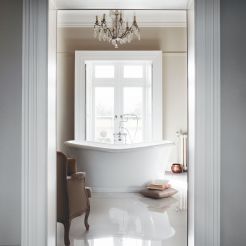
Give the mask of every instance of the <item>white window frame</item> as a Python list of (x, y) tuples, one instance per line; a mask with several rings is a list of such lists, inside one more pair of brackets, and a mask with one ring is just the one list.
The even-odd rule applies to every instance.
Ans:
[(86, 79), (85, 68), (86, 62), (91, 61), (104, 61), (108, 60), (123, 61), (127, 60), (130, 61), (151, 61), (153, 66), (152, 73), (152, 137), (152, 141), (158, 141), (162, 140), (162, 128), (163, 130), (162, 121), (162, 82), (162, 51), (75, 51), (75, 140), (82, 141), (86, 140)]

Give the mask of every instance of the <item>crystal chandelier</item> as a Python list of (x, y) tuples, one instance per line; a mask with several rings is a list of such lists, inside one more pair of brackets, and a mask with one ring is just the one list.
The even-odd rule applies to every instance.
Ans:
[(129, 24), (123, 20), (123, 15), (122, 11), (115, 10), (111, 10), (109, 16), (109, 21), (106, 21), (106, 17), (105, 13), (100, 21), (97, 15), (96, 17), (96, 21), (94, 25), (94, 37), (99, 39), (99, 41), (104, 40), (102, 41), (107, 41), (113, 44), (115, 48), (118, 48), (118, 45), (121, 44), (129, 43), (136, 37), (139, 41), (140, 39), (140, 30), (137, 23), (136, 18), (136, 16), (134, 16), (133, 22), (131, 26), (127, 25)]

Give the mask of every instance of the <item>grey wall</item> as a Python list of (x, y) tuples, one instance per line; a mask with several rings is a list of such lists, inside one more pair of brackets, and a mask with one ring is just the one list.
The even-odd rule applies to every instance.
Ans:
[(0, 3), (0, 245), (16, 245), (20, 244), (21, 218), (21, 108), (22, 56), (22, 1), (18, 0), (1, 0)]
[(246, 62), (246, 34), (245, 30), (246, 20), (246, 0), (221, 0), (221, 97), (222, 103), (221, 107), (222, 113), (221, 123), (222, 129), (222, 153), (221, 198), (221, 246), (246, 246), (246, 153)]

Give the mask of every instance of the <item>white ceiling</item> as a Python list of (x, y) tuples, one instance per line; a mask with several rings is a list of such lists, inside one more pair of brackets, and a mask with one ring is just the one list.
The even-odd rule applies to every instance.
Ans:
[[(123, 12), (124, 16), (124, 20), (128, 21), (131, 23), (134, 15), (136, 15), (138, 24), (140, 28), (143, 27), (186, 27), (186, 10), (126, 10)], [(105, 10), (58, 10), (57, 22), (59, 27), (90, 27), (94, 26), (95, 20), (95, 16), (99, 16), (99, 18), (105, 13), (107, 17), (109, 11)]]
[(191, 0), (53, 0), (56, 1), (56, 5), (57, 9), (175, 9), (187, 9), (187, 6), (190, 1)]

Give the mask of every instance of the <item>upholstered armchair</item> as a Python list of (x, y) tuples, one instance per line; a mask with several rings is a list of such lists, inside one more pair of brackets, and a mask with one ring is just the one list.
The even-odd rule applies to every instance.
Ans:
[(85, 213), (84, 223), (86, 230), (89, 230), (88, 218), (90, 209), (89, 197), (91, 197), (91, 193), (89, 188), (85, 187), (85, 173), (77, 172), (77, 167), (75, 159), (69, 158), (61, 152), (57, 152), (57, 222), (64, 224), (64, 241), (65, 245), (70, 245), (69, 234), (70, 225), (73, 218), (77, 217)]

